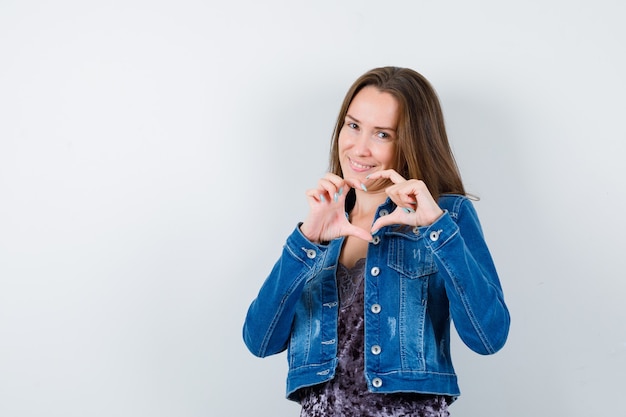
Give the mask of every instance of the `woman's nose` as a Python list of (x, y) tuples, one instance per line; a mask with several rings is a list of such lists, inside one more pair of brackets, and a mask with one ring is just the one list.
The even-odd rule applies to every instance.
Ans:
[(360, 132), (355, 139), (354, 146), (357, 155), (362, 156), (368, 155), (369, 151), (369, 146), (370, 142), (369, 138), (364, 132)]

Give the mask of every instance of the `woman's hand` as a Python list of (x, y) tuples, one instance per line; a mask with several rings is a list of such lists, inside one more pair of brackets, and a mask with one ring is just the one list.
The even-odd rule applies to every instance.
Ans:
[(387, 225), (396, 224), (404, 224), (414, 226), (427, 226), (433, 223), (443, 214), (443, 210), (437, 204), (424, 182), (420, 180), (412, 179), (407, 180), (400, 175), (395, 170), (389, 169), (370, 174), (367, 178), (371, 180), (382, 179), (389, 179), (394, 184), (384, 190), (390, 199), (396, 204), (397, 208), (393, 212), (386, 216), (382, 216), (377, 219), (372, 226), (372, 233)]
[(345, 200), (350, 188), (361, 186), (356, 180), (346, 180), (334, 174), (328, 173), (318, 182), (317, 188), (308, 190), (306, 194), (310, 209), (308, 216), (300, 227), (303, 234), (311, 241), (316, 243), (327, 242), (342, 236), (354, 236), (369, 241), (373, 238), (370, 233), (350, 223), (345, 214)]

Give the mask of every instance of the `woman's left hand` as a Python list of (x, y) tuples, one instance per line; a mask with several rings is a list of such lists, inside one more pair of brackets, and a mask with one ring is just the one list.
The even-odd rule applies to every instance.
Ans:
[(421, 180), (411, 179), (407, 180), (392, 169), (374, 172), (367, 177), (369, 180), (388, 179), (394, 184), (385, 189), (387, 196), (398, 206), (393, 212), (386, 216), (382, 216), (377, 219), (372, 226), (372, 233), (387, 225), (398, 224), (404, 224), (414, 226), (427, 226), (433, 223), (443, 214), (443, 210), (439, 206), (432, 196), (425, 183)]

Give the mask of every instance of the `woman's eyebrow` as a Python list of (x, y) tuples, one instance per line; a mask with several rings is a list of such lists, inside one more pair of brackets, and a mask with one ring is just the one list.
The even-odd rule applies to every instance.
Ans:
[(355, 122), (360, 123), (360, 121), (354, 117), (349, 114), (346, 114), (346, 118), (350, 118), (351, 120)]
[[(387, 130), (391, 131), (396, 132), (396, 129), (391, 127), (388, 127), (376, 126), (373, 128), (380, 130)], [(354, 122), (358, 124), (362, 123), (357, 119), (349, 114), (346, 114), (346, 118), (348, 118), (350, 119)]]

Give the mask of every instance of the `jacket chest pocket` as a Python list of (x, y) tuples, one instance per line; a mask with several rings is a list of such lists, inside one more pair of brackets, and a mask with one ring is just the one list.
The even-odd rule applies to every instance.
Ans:
[(389, 267), (409, 279), (413, 279), (436, 273), (437, 269), (432, 252), (425, 246), (421, 237), (414, 239), (401, 234), (394, 234), (390, 237), (387, 263)]

